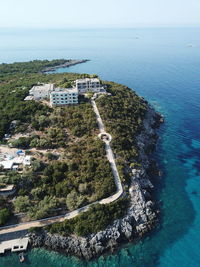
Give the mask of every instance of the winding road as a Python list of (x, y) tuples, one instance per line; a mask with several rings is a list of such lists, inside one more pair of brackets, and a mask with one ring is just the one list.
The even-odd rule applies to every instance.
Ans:
[(6, 227), (0, 227), (0, 235), (20, 231), (27, 230), (33, 227), (40, 227), (49, 225), (58, 222), (62, 222), (67, 219), (70, 219), (75, 217), (82, 212), (84, 212), (88, 210), (91, 205), (99, 203), (100, 204), (108, 204), (118, 199), (123, 193), (123, 189), (119, 174), (117, 169), (113, 152), (111, 147), (110, 144), (112, 138), (110, 134), (105, 132), (105, 128), (98, 109), (95, 100), (94, 96), (91, 101), (91, 103), (97, 119), (99, 131), (100, 132), (99, 136), (101, 139), (105, 144), (106, 155), (111, 167), (115, 183), (117, 189), (115, 194), (108, 197), (99, 201), (94, 202), (85, 206), (68, 213), (64, 215), (56, 216), (39, 220), (22, 223), (14, 225), (4, 226)]

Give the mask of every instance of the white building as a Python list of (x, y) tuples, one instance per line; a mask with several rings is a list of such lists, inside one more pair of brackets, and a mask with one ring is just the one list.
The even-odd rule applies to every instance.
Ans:
[(31, 156), (29, 155), (25, 155), (25, 153), (24, 152), (18, 153), (18, 151), (14, 157), (12, 156), (14, 155), (5, 155), (1, 158), (0, 159), (0, 167), (3, 168), (4, 171), (15, 170), (19, 170), (17, 169), (21, 166), (30, 166), (31, 164)]
[(72, 104), (78, 104), (78, 92), (77, 88), (71, 88), (67, 89), (61, 88), (56, 88), (55, 90), (50, 93), (50, 102), (51, 106), (60, 106)]
[(23, 161), (23, 165), (28, 166), (32, 165), (31, 164), (31, 157), (32, 156), (28, 155), (26, 156), (25, 156)]
[(4, 160), (6, 161), (1, 161), (0, 163), (0, 167), (4, 168), (2, 169), (6, 171), (8, 170), (11, 170), (13, 166), (14, 162), (11, 160)]
[(86, 78), (84, 79), (78, 79), (75, 81), (75, 85), (78, 90), (79, 93), (94, 92), (99, 92), (105, 89), (101, 86), (100, 81), (98, 78)]
[(29, 96), (27, 96), (24, 100), (28, 101), (29, 100), (33, 100), (50, 99), (50, 102), (51, 106), (62, 106), (70, 104), (78, 104), (78, 96), (79, 94), (83, 94), (88, 92), (101, 93), (106, 93), (105, 87), (101, 86), (100, 80), (97, 78), (86, 78), (84, 79), (78, 79), (76, 80), (73, 88), (67, 88), (69, 89), (61, 88), (54, 88), (54, 84), (45, 84), (34, 86), (29, 92)]
[[(41, 85), (33, 86), (31, 90), (29, 90), (29, 96), (31, 96), (35, 99), (33, 100), (40, 100), (45, 98), (49, 98), (50, 94), (50, 92), (54, 90), (54, 84), (43, 84)], [(24, 98), (27, 100), (31, 100), (32, 99), (28, 99)]]

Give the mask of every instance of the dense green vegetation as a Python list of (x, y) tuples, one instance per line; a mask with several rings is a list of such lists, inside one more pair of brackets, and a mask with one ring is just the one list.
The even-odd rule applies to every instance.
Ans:
[[(43, 61), (37, 61), (22, 63), (14, 63), (15, 68), (12, 64), (0, 64), (0, 112), (1, 116), (0, 123), (0, 140), (8, 132), (11, 121), (18, 120), (18, 124), (19, 130), (27, 130), (28, 125), (24, 125), (26, 123), (32, 120), (35, 127), (45, 126), (45, 124), (49, 122), (47, 118), (52, 109), (38, 102), (32, 101), (23, 101), (24, 97), (28, 95), (28, 91), (35, 85), (39, 82), (43, 83), (47, 83), (49, 82), (54, 83), (60, 86), (63, 86), (67, 83), (72, 83), (76, 79), (85, 77), (89, 75), (83, 74), (75, 74), (71, 73), (65, 74), (46, 74), (38, 73), (38, 71), (44, 69), (46, 66), (55, 65), (62, 63), (62, 60), (60, 61), (55, 60), (55, 62)], [(24, 127), (21, 126), (22, 122)], [(34, 67), (36, 64), (37, 68)], [(14, 72), (13, 68), (16, 69)]]
[[(53, 160), (48, 164), (44, 164), (37, 160), (33, 161), (32, 166), (32, 171), (27, 172), (27, 174), (22, 175), (16, 180), (16, 175), (9, 178), (9, 182), (16, 183), (20, 189), (19, 194), (23, 195), (30, 191), (29, 198), (31, 201), (40, 203), (40, 200), (46, 195), (51, 196), (55, 196), (63, 202), (59, 204), (66, 204), (69, 210), (79, 207), (85, 204), (109, 195), (115, 190), (115, 187), (109, 165), (107, 161), (103, 156), (105, 152), (102, 144), (99, 140), (93, 141), (90, 138), (87, 143), (83, 142), (80, 144), (71, 146), (68, 150), (68, 154), (71, 150), (71, 153), (65, 156), (69, 158), (63, 162)], [(63, 199), (67, 196), (66, 200)]]
[[(68, 87), (78, 78), (88, 77), (88, 74), (75, 74), (71, 73), (57, 74), (44, 74), (40, 72), (46, 67), (52, 66), (64, 63), (64, 61), (35, 61), (28, 63), (0, 64), (0, 140), (6, 133), (13, 134), (27, 134), (18, 138), (12, 138), (8, 141), (14, 147), (21, 149), (27, 149), (32, 157), (31, 168), (25, 168), (22, 173), (11, 171), (0, 177), (0, 183), (15, 184), (17, 189), (17, 195), (12, 207), (6, 201), (5, 208), (0, 206), (0, 223), (5, 223), (11, 212), (25, 212), (28, 219), (37, 219), (65, 213), (113, 194), (116, 190), (109, 163), (105, 155), (104, 143), (97, 138), (98, 130), (96, 120), (89, 98), (80, 97), (79, 105), (51, 108), (42, 102), (28, 101), (23, 100), (32, 86), (38, 83), (54, 83), (59, 86)], [(127, 166), (127, 162), (135, 166), (139, 165), (137, 147), (134, 137), (141, 129), (147, 105), (145, 101), (140, 98), (131, 90), (122, 85), (106, 82), (107, 87), (112, 96), (103, 96), (97, 99), (97, 103), (108, 132), (113, 136), (112, 146), (117, 157), (117, 164), (121, 179), (125, 183), (130, 183), (130, 175)], [(89, 211), (69, 221), (51, 226), (51, 232), (72, 233), (83, 235), (100, 230), (117, 218), (123, 216), (127, 205), (126, 200), (121, 200), (106, 206), (102, 205), (92, 206)], [(9, 128), (12, 120), (17, 120), (16, 128)]]
[[(88, 99), (79, 98), (79, 105), (52, 109), (40, 102), (30, 101), (22, 101), (31, 87), (39, 82), (53, 82), (60, 85), (67, 83), (72, 83), (76, 78), (89, 76), (85, 74), (80, 75), (76, 74), (54, 74), (50, 75), (38, 73), (31, 73), (24, 74), (23, 68), (26, 69), (26, 63), (20, 63), (19, 65), (11, 66), (11, 74), (8, 76), (8, 67), (6, 64), (6, 75), (0, 86), (0, 109), (2, 116), (0, 122), (1, 127), (0, 132), (1, 138), (7, 133), (29, 133), (29, 136), (20, 137), (9, 141), (13, 147), (21, 149), (44, 149), (44, 151), (33, 157), (31, 167), (24, 170), (22, 174), (12, 171), (7, 173), (0, 178), (0, 182), (5, 183), (16, 184), (18, 193), (14, 202), (14, 212), (27, 212), (27, 217), (33, 219), (43, 218), (47, 215), (56, 215), (58, 210), (64, 211), (76, 208), (110, 195), (115, 191), (115, 187), (110, 167), (105, 155), (105, 151), (103, 143), (97, 137), (97, 127), (96, 118)], [(14, 129), (10, 129), (10, 122), (17, 119), (17, 127)], [(52, 149), (57, 149), (57, 154), (50, 153)], [(33, 68), (33, 72), (36, 72), (34, 61)], [(19, 69), (18, 73), (12, 69)], [(46, 67), (46, 60), (43, 65)]]
[(10, 211), (6, 208), (2, 208), (4, 209), (0, 209), (0, 225), (6, 224), (5, 223), (8, 219), (10, 216)]
[(10, 64), (0, 64), (0, 73), (1, 73), (0, 77), (6, 74), (21, 73), (27, 73), (25, 74), (32, 73), (37, 73), (44, 70), (44, 69), (48, 67), (53, 67), (62, 64), (66, 63), (69, 60), (62, 59), (58, 59), (60, 60), (54, 60), (48, 61), (50, 60), (46, 60), (40, 61), (42, 60), (36, 60), (28, 62), (18, 62)]
[(142, 123), (147, 107), (147, 102), (142, 99), (136, 95), (134, 91), (122, 85), (110, 82), (107, 82), (107, 91), (111, 93), (112, 97), (103, 96), (98, 98), (96, 101), (102, 118), (105, 123), (107, 132), (112, 133), (112, 147), (117, 155), (126, 161), (134, 163), (138, 162), (138, 155), (135, 137), (140, 131), (142, 127)]
[(4, 198), (0, 197), (0, 226), (5, 224), (7, 222), (11, 215), (11, 213), (9, 209), (8, 204), (6, 202)]
[[(97, 139), (94, 140), (88, 137), (88, 139), (77, 143), (68, 147), (66, 152), (64, 161), (52, 160), (49, 162), (48, 160), (44, 161), (33, 159), (31, 170), (24, 171), (22, 175), (13, 171), (8, 173), (4, 178), (1, 178), (1, 182), (16, 184), (18, 189), (18, 196), (15, 201), (14, 204), (16, 212), (27, 212), (28, 216), (35, 219), (46, 217), (46, 211), (50, 215), (54, 215), (56, 208), (63, 207), (72, 210), (94, 201), (110, 195), (115, 191), (115, 186), (109, 164), (105, 156), (105, 152), (104, 147), (101, 141)], [(55, 197), (54, 206), (48, 203), (43, 201), (46, 196), (51, 200)], [(35, 204), (36, 210), (32, 208)]]
[(59, 233), (63, 235), (68, 235), (72, 233), (75, 233), (80, 236), (85, 236), (89, 234), (99, 232), (97, 231), (103, 230), (106, 226), (110, 224), (116, 219), (121, 217), (125, 214), (128, 204), (128, 200), (126, 199), (121, 199), (116, 202), (105, 205), (96, 204), (91, 206), (88, 211), (85, 212), (72, 219), (64, 221), (63, 223), (56, 223), (49, 227), (48, 228), (51, 233)]

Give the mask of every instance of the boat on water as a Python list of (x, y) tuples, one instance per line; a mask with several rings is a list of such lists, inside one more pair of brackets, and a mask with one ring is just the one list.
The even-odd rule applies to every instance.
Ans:
[(21, 263), (25, 261), (25, 256), (23, 252), (19, 254), (19, 260)]
[(188, 46), (186, 47), (192, 47), (190, 48), (194, 47), (194, 45), (190, 43), (186, 45)]

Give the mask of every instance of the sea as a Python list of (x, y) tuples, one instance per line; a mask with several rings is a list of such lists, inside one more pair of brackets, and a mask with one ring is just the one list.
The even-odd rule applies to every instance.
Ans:
[(27, 61), (37, 59), (53, 59), (57, 58), (90, 59), (88, 62), (68, 68), (56, 70), (60, 72), (70, 72), (98, 74), (103, 80), (109, 80), (124, 84), (135, 90), (138, 94), (147, 99), (155, 109), (164, 115), (165, 123), (160, 127), (157, 149), (154, 155), (162, 172), (162, 177), (154, 179), (154, 196), (160, 208), (159, 223), (154, 230), (139, 241), (125, 245), (113, 254), (104, 255), (95, 260), (88, 262), (43, 249), (33, 249), (27, 253), (27, 262), (20, 265), (17, 254), (9, 254), (4, 257), (0, 257), (0, 267), (36, 266), (41, 267), (151, 267), (200, 267), (200, 261), (200, 28), (141, 28), (119, 29), (5, 29), (0, 29), (0, 62), (9, 63), (19, 61)]

